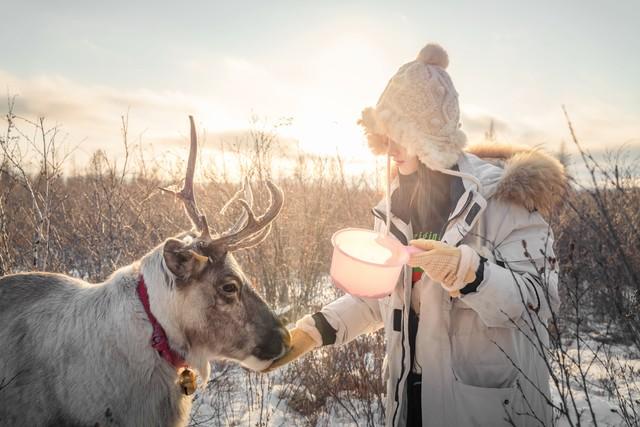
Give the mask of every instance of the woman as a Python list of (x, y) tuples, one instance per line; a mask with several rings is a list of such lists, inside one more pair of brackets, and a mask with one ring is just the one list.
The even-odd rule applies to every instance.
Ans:
[[(387, 360), (385, 364), (387, 425), (451, 426), (551, 425), (548, 372), (541, 355), (548, 343), (546, 323), (559, 305), (552, 233), (541, 214), (548, 214), (560, 196), (565, 183), (563, 168), (557, 161), (538, 151), (522, 151), (500, 147), (486, 147), (474, 150), (480, 157), (463, 151), (467, 139), (460, 128), (458, 97), (447, 71), (448, 55), (440, 46), (429, 44), (419, 54), (416, 60), (403, 65), (388, 83), (375, 108), (364, 109), (361, 122), (374, 153), (388, 153), (396, 163), (398, 175), (391, 187), (391, 232), (402, 242), (422, 248), (425, 252), (412, 257), (393, 293), (381, 299), (367, 299), (346, 295), (325, 306), (320, 312), (303, 317), (292, 331), (292, 350), (269, 369), (281, 366), (322, 345), (343, 344), (364, 333), (385, 327)], [(386, 206), (383, 201), (373, 209), (376, 230), (384, 230)], [(491, 157), (497, 166), (479, 158)]]

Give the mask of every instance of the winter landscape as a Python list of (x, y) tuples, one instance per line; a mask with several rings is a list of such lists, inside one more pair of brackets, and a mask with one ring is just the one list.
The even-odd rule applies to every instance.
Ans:
[[(3, 274), (30, 270), (57, 271), (95, 282), (139, 257), (166, 237), (191, 228), (180, 204), (159, 191), (157, 187), (181, 182), (183, 163), (178, 161), (172, 171), (133, 153), (120, 163), (99, 152), (75, 176), (63, 176), (64, 157), (59, 153), (54, 129), (25, 121), (12, 112), (4, 117), (6, 128), (2, 143), (2, 174), (0, 267)], [(639, 392), (636, 281), (638, 199), (636, 170), (632, 164), (599, 162), (585, 154), (568, 167), (586, 167), (594, 179), (584, 184), (575, 182), (563, 208), (553, 218), (562, 270), (562, 309), (551, 326), (553, 345), (548, 355), (553, 380), (551, 389), (558, 425), (636, 425)], [(189, 425), (249, 425), (268, 426), (291, 425), (382, 425), (384, 393), (382, 371), (385, 344), (379, 332), (341, 347), (324, 349), (274, 373), (261, 374), (248, 371), (233, 363), (213, 363), (210, 382), (196, 392)], [(237, 256), (258, 290), (287, 323), (314, 311), (341, 293), (331, 285), (327, 274), (331, 257), (330, 234), (343, 227), (369, 225), (368, 209), (382, 193), (367, 176), (345, 176), (340, 157), (322, 158), (300, 154), (292, 175), (276, 180), (285, 192), (285, 208), (266, 242)], [(230, 144), (230, 150), (237, 150), (238, 168), (251, 179), (273, 176), (272, 150), (277, 144), (277, 135), (259, 129), (240, 144)], [(218, 212), (239, 184), (210, 169), (196, 186), (203, 211)], [(172, 177), (161, 176), (159, 170), (171, 173)], [(35, 133), (39, 140), (28, 139)]]
[[(640, 422), (640, 109), (640, 63), (636, 56), (623, 59), (614, 44), (638, 52), (640, 8), (633, 2), (621, 2), (604, 12), (592, 1), (559, 7), (553, 18), (531, 6), (506, 6), (501, 19), (486, 11), (479, 16), (494, 28), (475, 29), (470, 4), (434, 7), (434, 13), (418, 4), (396, 10), (380, 4), (363, 13), (364, 2), (333, 6), (335, 11), (289, 4), (279, 12), (253, 3), (253, 13), (225, 5), (200, 5), (225, 32), (220, 43), (199, 13), (174, 10), (157, 11), (158, 24), (148, 21), (145, 10), (133, 5), (120, 19), (116, 5), (97, 14), (78, 4), (57, 9), (40, 4), (33, 17), (36, 27), (23, 42), (52, 65), (40, 65), (22, 50), (11, 47), (0, 65), (0, 87), (5, 90), (0, 109), (0, 276), (36, 271), (60, 273), (92, 283), (101, 283), (118, 269), (136, 261), (166, 240), (194, 227), (180, 200), (160, 188), (182, 188), (189, 155), (189, 115), (194, 115), (199, 145), (194, 184), (198, 206), (212, 230), (228, 230), (243, 213), (242, 203), (228, 203), (246, 182), (253, 189), (255, 212), (264, 212), (272, 201), (263, 183), (272, 180), (284, 193), (284, 203), (264, 242), (233, 254), (253, 287), (287, 328), (294, 329), (296, 321), (345, 294), (330, 279), (333, 233), (347, 227), (372, 228), (374, 218), (370, 209), (385, 197), (386, 157), (372, 155), (357, 120), (363, 107), (374, 104), (389, 77), (430, 39), (447, 45), (452, 65), (448, 68), (460, 93), (462, 127), (471, 145), (522, 146), (546, 151), (566, 169), (568, 184), (558, 196), (563, 202), (544, 216), (553, 233), (561, 306), (548, 322), (549, 345), (540, 354), (549, 377), (553, 426), (639, 426)], [(385, 426), (385, 336), (381, 330), (361, 336), (345, 345), (322, 347), (275, 371), (263, 374), (226, 360), (213, 361), (207, 383), (198, 382), (188, 417), (188, 426)], [(548, 47), (556, 27), (566, 24), (579, 37)], [(18, 374), (0, 378), (0, 404), (22, 379)], [(17, 22), (32, 16), (28, 5), (1, 6)], [(550, 33), (536, 43), (527, 17), (534, 16)], [(463, 37), (449, 28), (457, 13), (468, 27)], [(6, 37), (18, 31), (15, 23), (0, 31)], [(264, 41), (272, 35), (279, 49)], [(583, 17), (574, 17), (575, 8), (583, 8)], [(144, 34), (159, 32), (158, 41)], [(503, 61), (510, 64), (491, 74)], [(525, 45), (531, 56), (516, 48)], [(0, 426), (13, 425), (0, 417)], [(429, 32), (419, 23), (429, 22)]]

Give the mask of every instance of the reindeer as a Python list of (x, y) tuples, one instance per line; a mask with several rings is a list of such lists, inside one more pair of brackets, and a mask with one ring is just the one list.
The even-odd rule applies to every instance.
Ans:
[[(200, 214), (193, 192), (193, 178), (197, 149), (197, 140), (194, 122), (190, 116), (191, 144), (184, 187), (179, 193), (165, 189), (183, 200), (186, 212), (198, 233), (188, 232), (165, 241), (139, 260), (116, 271), (104, 283), (92, 284), (60, 274), (38, 273), (13, 274), (0, 279), (0, 426), (186, 426), (191, 407), (197, 372), (203, 385), (210, 375), (209, 361), (224, 359), (234, 360), (253, 370), (261, 370), (288, 350), (290, 336), (271, 310), (254, 290), (231, 253), (252, 247), (265, 239), (283, 204), (283, 191), (267, 180), (271, 204), (262, 216), (256, 217), (252, 209), (252, 195), (249, 187), (232, 198), (243, 206), (243, 216), (225, 233), (212, 235), (205, 216)], [(247, 201), (239, 197), (247, 193)]]

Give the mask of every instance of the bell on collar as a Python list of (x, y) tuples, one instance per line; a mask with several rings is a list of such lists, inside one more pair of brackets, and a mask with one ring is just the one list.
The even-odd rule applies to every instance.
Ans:
[(179, 373), (179, 377), (178, 381), (182, 390), (185, 395), (190, 395), (194, 393), (196, 389), (196, 374), (192, 369), (188, 368), (183, 368)]

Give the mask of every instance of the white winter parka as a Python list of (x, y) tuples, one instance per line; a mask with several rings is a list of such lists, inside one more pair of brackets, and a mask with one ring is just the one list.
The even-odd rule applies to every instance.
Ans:
[[(480, 190), (471, 180), (463, 179), (465, 191), (451, 214), (442, 240), (452, 245), (464, 243), (486, 258), (483, 280), (475, 292), (453, 299), (441, 286), (424, 275), (414, 287), (421, 301), (416, 342), (416, 361), (422, 372), (422, 417), (424, 426), (495, 426), (510, 425), (509, 421), (518, 426), (551, 425), (551, 412), (547, 400), (549, 393), (549, 374), (540, 353), (548, 345), (547, 320), (559, 306), (556, 265), (552, 247), (553, 234), (538, 210), (548, 210), (549, 195), (539, 191), (560, 191), (559, 185), (564, 179), (562, 167), (553, 159), (539, 152), (524, 153), (510, 152), (500, 154), (512, 158), (500, 167), (467, 153), (461, 154), (458, 163), (459, 172), (477, 177), (481, 184)], [(346, 295), (325, 306), (321, 312), (336, 332), (336, 344), (346, 343), (363, 333), (374, 331), (384, 326), (387, 358), (384, 365), (386, 385), (386, 426), (405, 426), (407, 416), (406, 381), (410, 368), (408, 320), (412, 289), (410, 268), (406, 266), (393, 293), (380, 299), (369, 299)], [(406, 244), (413, 236), (412, 227), (392, 215), (392, 232)], [(377, 216), (375, 229), (384, 229), (385, 204), (381, 202), (374, 210)]]

